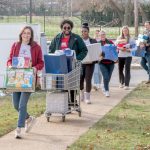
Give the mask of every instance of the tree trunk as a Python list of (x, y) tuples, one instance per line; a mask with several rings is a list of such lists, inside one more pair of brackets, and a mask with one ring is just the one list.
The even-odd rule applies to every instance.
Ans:
[(128, 16), (129, 10), (128, 4), (130, 0), (127, 0), (125, 6), (125, 10), (124, 19), (124, 23), (122, 24), (127, 25), (128, 25), (128, 21), (129, 17), (128, 19), (129, 14)]
[(142, 16), (142, 22), (144, 25), (145, 21), (149, 20), (148, 19), (148, 16), (147, 15), (143, 9), (141, 5), (140, 5), (139, 9), (140, 7), (140, 12)]
[(124, 10), (120, 9), (115, 3), (113, 0), (109, 0), (109, 2), (111, 6), (117, 13), (121, 22), (121, 25), (123, 25), (124, 19)]
[(132, 7), (131, 0), (127, 0), (126, 3), (125, 8), (124, 21), (124, 25), (128, 25), (129, 26), (131, 22), (132, 16), (131, 18), (132, 11)]
[(135, 33), (135, 37), (139, 36), (138, 35), (138, 4), (137, 0), (134, 0), (134, 19)]

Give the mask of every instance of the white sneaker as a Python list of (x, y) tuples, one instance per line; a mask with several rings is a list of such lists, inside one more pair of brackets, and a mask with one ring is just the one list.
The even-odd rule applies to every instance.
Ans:
[(106, 97), (109, 97), (110, 96), (109, 91), (106, 91), (105, 94)]
[(96, 85), (99, 90), (101, 87), (101, 86), (102, 85), (98, 84)]
[(91, 103), (90, 99), (86, 99), (85, 102), (87, 104), (91, 104)]
[(85, 103), (87, 104), (91, 104), (90, 95), (90, 93), (86, 92), (85, 93)]
[(121, 84), (120, 83), (119, 88), (123, 88), (124, 86), (125, 85)]
[(129, 90), (129, 86), (125, 86), (124, 89), (125, 90)]
[(31, 116), (26, 120), (25, 125), (25, 131), (26, 133), (30, 131), (35, 123), (36, 122), (36, 118), (32, 116)]
[(15, 131), (15, 138), (17, 139), (21, 139), (22, 138), (21, 135), (21, 128), (17, 127)]

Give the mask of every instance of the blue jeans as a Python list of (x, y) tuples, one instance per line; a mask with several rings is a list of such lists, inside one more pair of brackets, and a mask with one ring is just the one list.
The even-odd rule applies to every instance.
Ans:
[(96, 63), (95, 66), (92, 80), (93, 84), (101, 84), (102, 77), (100, 68), (98, 63)]
[(29, 118), (29, 114), (27, 112), (27, 105), (29, 98), (31, 94), (32, 93), (26, 92), (15, 92), (13, 93), (13, 97), (12, 99), (14, 108), (18, 111), (19, 114), (18, 123), (17, 127), (21, 127), (20, 128), (25, 126), (25, 120)]
[(114, 67), (114, 63), (110, 64), (106, 64), (100, 63), (100, 68), (102, 73), (104, 85), (105, 91), (109, 91), (109, 84), (111, 77)]
[(149, 81), (150, 79), (150, 53), (146, 53), (145, 57), (142, 57), (141, 61), (141, 65), (147, 72), (149, 76)]

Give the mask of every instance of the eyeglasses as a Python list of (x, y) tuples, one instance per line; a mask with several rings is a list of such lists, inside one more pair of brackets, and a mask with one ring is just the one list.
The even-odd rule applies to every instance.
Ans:
[(64, 26), (63, 29), (66, 30), (71, 30), (71, 27), (69, 26)]

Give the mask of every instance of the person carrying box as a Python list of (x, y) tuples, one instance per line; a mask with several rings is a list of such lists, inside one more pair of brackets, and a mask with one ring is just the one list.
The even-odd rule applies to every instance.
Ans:
[[(122, 88), (124, 87), (125, 90), (128, 90), (129, 89), (129, 85), (131, 76), (130, 69), (132, 60), (132, 56), (131, 51), (132, 51), (137, 48), (132, 46), (136, 44), (134, 39), (132, 39), (130, 35), (128, 26), (123, 26), (121, 31), (121, 35), (117, 38), (116, 42), (117, 48), (119, 52), (118, 57), (118, 62), (119, 78), (120, 83), (119, 87)], [(118, 47), (118, 44), (120, 44), (120, 41), (122, 40), (126, 41), (126, 44), (121, 47)], [(124, 75), (123, 70), (125, 70), (125, 74)]]
[(144, 57), (142, 57), (141, 61), (141, 65), (146, 71), (149, 77), (148, 78), (148, 82), (147, 80), (146, 84), (150, 84), (150, 21), (146, 21), (145, 24), (145, 28), (144, 35), (145, 33), (148, 37), (148, 38), (147, 42), (143, 45), (140, 45), (140, 48), (144, 48), (145, 46), (146, 52)]
[[(14, 57), (23, 57), (30, 58), (31, 62), (32, 62), (31, 67), (33, 68), (35, 76), (38, 70), (42, 70), (42, 69), (44, 66), (44, 62), (42, 59), (42, 52), (41, 47), (32, 39), (34, 39), (34, 35), (33, 30), (30, 26), (25, 26), (22, 30), (19, 35), (19, 42), (15, 42), (12, 46), (9, 57), (7, 62), (7, 66), (8, 68), (12, 68), (12, 61)], [(35, 117), (29, 115), (27, 111), (27, 105), (31, 92), (13, 92), (12, 98), (14, 107), (18, 112), (19, 115), (17, 127), (15, 133), (15, 138), (21, 138), (21, 128), (25, 127), (25, 132), (29, 132), (35, 121)]]

